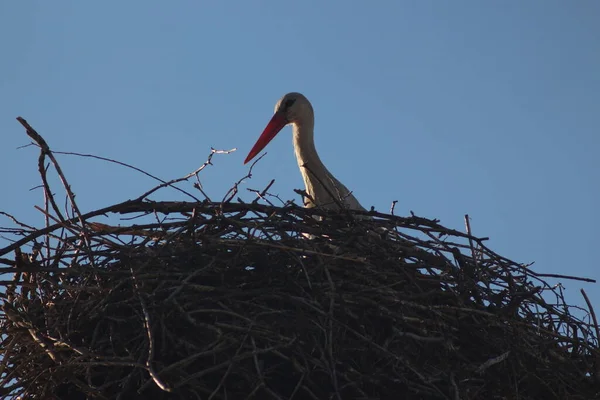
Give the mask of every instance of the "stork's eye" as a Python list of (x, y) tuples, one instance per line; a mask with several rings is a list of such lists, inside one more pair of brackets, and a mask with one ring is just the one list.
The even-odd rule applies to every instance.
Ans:
[(284, 109), (288, 109), (295, 103), (296, 99), (289, 99), (285, 101), (284, 105)]

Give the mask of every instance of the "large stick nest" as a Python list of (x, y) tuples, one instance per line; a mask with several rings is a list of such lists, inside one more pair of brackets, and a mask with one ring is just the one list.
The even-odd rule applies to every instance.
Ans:
[[(86, 214), (80, 213), (64, 175), (43, 139), (22, 119), (29, 134), (42, 149), (40, 166), (46, 197), (47, 227), (36, 229), (17, 224), (10, 232), (23, 237), (0, 251), (1, 273), (12, 273), (12, 278), (2, 282), (0, 389), (6, 398), (57, 399), (573, 399), (599, 398), (598, 327), (590, 305), (588, 312), (565, 303), (560, 286), (544, 281), (550, 277), (496, 254), (484, 245), (485, 239), (443, 227), (435, 220), (371, 212), (347, 211), (335, 213), (306, 209), (290, 204), (280, 207), (264, 203), (265, 189), (253, 203), (233, 203), (229, 194), (225, 201), (153, 202), (141, 197)], [(63, 215), (55, 203), (46, 178), (45, 158), (49, 156), (66, 188), (73, 215)], [(100, 215), (144, 216), (141, 223), (112, 226), (90, 221)]]

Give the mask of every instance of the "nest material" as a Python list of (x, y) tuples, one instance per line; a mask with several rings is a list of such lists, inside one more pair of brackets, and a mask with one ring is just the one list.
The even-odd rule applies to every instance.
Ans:
[[(405, 218), (373, 212), (344, 212), (332, 214), (298, 207), (224, 202), (150, 202), (140, 198), (83, 215), (77, 209), (73, 218), (56, 217), (59, 222), (39, 230), (21, 227), (22, 239), (0, 251), (1, 258), (14, 251), (14, 259), (0, 258), (4, 271), (14, 273), (2, 297), (0, 381), (1, 395), (7, 398), (50, 399), (588, 399), (598, 398), (598, 327), (589, 314), (565, 303), (560, 286), (545, 282), (547, 278), (486, 248), (483, 239), (445, 228), (436, 221), (413, 216)], [(89, 221), (96, 215), (149, 215), (156, 220), (143, 224), (113, 227)], [(25, 245), (34, 248), (30, 254), (20, 252)], [(372, 220), (354, 218), (369, 213)], [(42, 144), (42, 157), (51, 154)]]
[[(558, 294), (526, 267), (511, 262), (489, 251), (475, 237), (472, 256), (468, 238), (426, 219), (380, 216), (376, 222), (360, 222), (341, 215), (316, 222), (305, 209), (240, 204), (146, 203), (124, 205), (114, 212), (168, 212), (170, 217), (150, 226), (108, 227), (93, 223), (86, 233), (74, 224), (46, 234), (60, 239), (49, 257), (22, 255), (14, 264), (20, 275), (9, 288), (4, 306), (3, 385), (13, 381), (31, 398), (133, 398), (180, 399), (195, 398), (318, 399), (456, 398), (591, 399), (599, 389), (594, 379), (597, 339), (591, 325), (575, 318), (562, 303), (550, 304), (543, 292)], [(309, 241), (301, 233), (310, 233), (316, 237)]]

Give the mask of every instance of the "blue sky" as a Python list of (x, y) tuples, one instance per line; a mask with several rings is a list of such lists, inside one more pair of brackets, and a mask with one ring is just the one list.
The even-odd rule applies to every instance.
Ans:
[[(597, 230), (600, 225), (600, 158), (600, 2), (594, 0), (466, 1), (249, 1), (205, 2), (201, 1), (51, 2), (0, 2), (0, 210), (8, 211), (33, 224), (43, 225), (43, 218), (32, 206), (42, 204), (41, 191), (30, 189), (38, 185), (36, 148), (16, 149), (29, 141), (14, 117), (23, 115), (47, 140), (53, 150), (90, 153), (127, 162), (166, 179), (182, 176), (201, 165), (211, 148), (239, 148), (233, 155), (215, 157), (213, 166), (202, 174), (205, 190), (217, 200), (247, 170), (242, 161), (271, 116), (276, 100), (288, 91), (300, 91), (310, 99), (316, 110), (316, 146), (327, 167), (366, 205), (386, 212), (394, 199), (399, 201), (395, 212), (441, 219), (445, 226), (463, 229), (463, 214), (470, 213), (475, 234), (492, 238), (488, 244), (503, 255), (521, 262), (534, 262), (538, 272), (571, 274), (600, 279)], [(137, 196), (154, 183), (138, 173), (94, 160), (60, 156), (60, 161), (84, 211), (91, 210)], [(274, 177), (273, 191), (285, 199), (298, 198), (293, 189), (303, 187), (292, 149), (289, 127), (271, 143), (247, 187), (262, 188)], [(580, 287), (585, 288), (600, 308), (599, 286), (565, 281), (567, 298), (581, 305)], [(181, 199), (176, 192), (165, 192), (161, 198)]]

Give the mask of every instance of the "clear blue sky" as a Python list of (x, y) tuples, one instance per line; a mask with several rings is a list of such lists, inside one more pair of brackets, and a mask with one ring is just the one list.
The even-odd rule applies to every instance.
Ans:
[[(92, 153), (130, 163), (166, 179), (179, 177), (201, 165), (212, 148), (239, 148), (235, 154), (214, 158), (215, 166), (201, 175), (207, 192), (218, 199), (247, 170), (242, 161), (270, 117), (277, 98), (289, 91), (302, 91), (316, 108), (316, 141), (321, 157), (332, 172), (353, 191), (362, 204), (386, 211), (393, 200), (399, 200), (396, 213), (440, 218), (446, 226), (463, 230), (463, 214), (470, 213), (475, 234), (491, 237), (490, 246), (502, 254), (522, 262), (536, 261), (534, 268), (541, 272), (580, 275), (600, 279), (598, 235), (600, 194), (600, 2), (595, 0), (465, 1), (210, 1), (73, 1), (38, 1), (0, 1), (0, 210), (12, 212), (29, 223), (42, 224), (44, 219), (32, 206), (43, 203), (40, 190), (29, 191), (38, 184), (36, 148), (15, 149), (29, 142), (15, 116), (24, 116), (56, 150)], [(82, 208), (87, 211), (134, 197), (154, 183), (135, 172), (93, 160), (59, 157)], [(262, 188), (272, 178), (277, 179), (272, 191), (287, 199), (296, 198), (293, 188), (303, 188), (287, 127), (269, 146), (247, 187)], [(600, 309), (600, 286), (566, 281), (568, 300), (582, 303), (578, 289), (584, 286)], [(164, 197), (182, 198), (172, 192)]]

